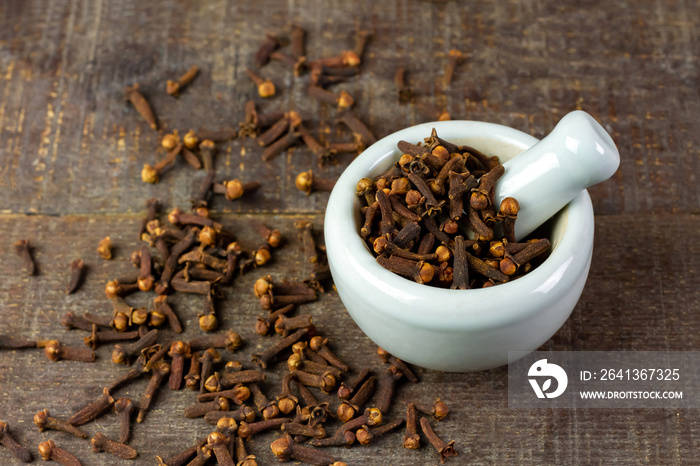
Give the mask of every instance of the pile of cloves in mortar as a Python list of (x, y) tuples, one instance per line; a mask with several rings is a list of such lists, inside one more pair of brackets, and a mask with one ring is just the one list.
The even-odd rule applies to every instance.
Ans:
[(516, 242), (515, 224), (520, 208), (516, 199), (506, 196), (497, 207), (494, 201), (494, 186), (505, 171), (497, 156), (488, 156), (472, 147), (457, 145), (440, 138), (434, 130), (423, 145), (400, 141), (397, 148), (403, 153), (396, 163), (373, 179), (363, 178), (357, 184), (356, 193), (362, 204), (363, 223), (359, 231), (381, 266), (418, 283), (454, 289), (489, 287), (515, 279), (533, 269), (546, 257), (550, 244), (547, 238)]

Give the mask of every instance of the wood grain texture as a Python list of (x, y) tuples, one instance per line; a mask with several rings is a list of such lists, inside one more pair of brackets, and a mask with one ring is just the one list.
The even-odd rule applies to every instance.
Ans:
[[(541, 349), (546, 350), (696, 350), (700, 342), (700, 250), (699, 190), (700, 154), (697, 35), (700, 11), (692, 2), (633, 1), (487, 1), (467, 4), (447, 1), (173, 1), (70, 0), (63, 2), (10, 0), (0, 3), (0, 254), (6, 269), (0, 284), (0, 332), (32, 338), (55, 337), (69, 345), (82, 346), (82, 331), (66, 331), (58, 322), (65, 311), (107, 313), (111, 309), (103, 294), (105, 281), (131, 268), (127, 254), (137, 247), (136, 234), (147, 197), (158, 197), (166, 206), (186, 208), (203, 175), (180, 162), (155, 185), (141, 183), (140, 168), (165, 156), (158, 143), (164, 131), (234, 127), (243, 119), (243, 103), (253, 97), (263, 111), (296, 109), (321, 141), (350, 141), (349, 131), (335, 124), (335, 111), (306, 97), (309, 75), (296, 78), (282, 64), (273, 62), (260, 71), (274, 80), (279, 95), (263, 102), (244, 72), (266, 31), (288, 33), (292, 21), (306, 29), (309, 57), (330, 56), (353, 46), (357, 29), (373, 30), (360, 76), (341, 87), (355, 96), (357, 113), (379, 138), (406, 126), (434, 119), (437, 110), (447, 109), (453, 118), (498, 122), (542, 138), (566, 112), (581, 108), (596, 117), (613, 137), (621, 152), (621, 167), (612, 179), (590, 189), (596, 215), (596, 236), (591, 271), (581, 299), (565, 325)], [(399, 387), (396, 417), (406, 402), (440, 397), (450, 405), (451, 415), (434, 427), (439, 435), (455, 441), (460, 455), (451, 464), (686, 464), (695, 460), (700, 425), (693, 410), (510, 410), (507, 405), (507, 370), (503, 368), (478, 373), (454, 374), (417, 370), (422, 383)], [(302, 277), (301, 251), (292, 222), (307, 217), (320, 229), (328, 194), (303, 195), (294, 188), (295, 174), (312, 167), (319, 176), (336, 178), (353, 158), (349, 154), (318, 168), (310, 151), (300, 146), (266, 164), (260, 161), (261, 148), (251, 138), (223, 144), (217, 160), (217, 179), (259, 179), (264, 185), (252, 197), (234, 202), (216, 199), (213, 212), (246, 241), (256, 241), (248, 221), (254, 218), (281, 229), (290, 242), (262, 272), (278, 277)], [(125, 464), (105, 454), (92, 453), (87, 442), (56, 433), (39, 433), (31, 419), (41, 408), (65, 419), (124, 369), (109, 362), (110, 347), (104, 346), (95, 364), (50, 363), (40, 351), (0, 351), (0, 414), (20, 442), (35, 452), (39, 442), (50, 438), (88, 464)], [(194, 401), (191, 392), (162, 390), (144, 423), (135, 426), (131, 444), (141, 453), (136, 464), (153, 464), (154, 455), (169, 456), (212, 430), (200, 420), (184, 419), (181, 411)], [(379, 366), (374, 346), (351, 320), (334, 292), (305, 307), (338, 353), (358, 370), (364, 364)], [(257, 271), (238, 279), (221, 308), (222, 328), (233, 328), (244, 337), (246, 348), (231, 357), (249, 363), (251, 354), (270, 341), (254, 335), (253, 326), (260, 311), (251, 290)], [(401, 449), (401, 434), (394, 434), (369, 447), (329, 450), (349, 464), (437, 464), (437, 457), (428, 445), (415, 453)], [(154, 133), (123, 98), (123, 88), (138, 81), (157, 114), (162, 130)], [(11, 245), (21, 237), (34, 244), (40, 274), (31, 278), (15, 272), (20, 265)], [(190, 338), (200, 334), (196, 321), (202, 300), (185, 296), (173, 302)], [(406, 66), (408, 80), (417, 92), (416, 102), (399, 106), (392, 78), (397, 67)], [(165, 94), (165, 83), (194, 65), (202, 72), (177, 100)], [(65, 296), (69, 262), (79, 257), (90, 267), (80, 292)], [(467, 53), (447, 90), (440, 85), (448, 52), (453, 47)], [(248, 445), (261, 464), (275, 463), (268, 445), (276, 435), (266, 434)], [(117, 417), (108, 415), (84, 427), (91, 435), (99, 430), (116, 439)], [(117, 247), (114, 261), (99, 260), (94, 247), (109, 234)], [(145, 378), (117, 393), (137, 400), (147, 384)], [(279, 389), (279, 375), (271, 375), (263, 387), (273, 394)], [(0, 447), (0, 464), (13, 464), (8, 452)]]

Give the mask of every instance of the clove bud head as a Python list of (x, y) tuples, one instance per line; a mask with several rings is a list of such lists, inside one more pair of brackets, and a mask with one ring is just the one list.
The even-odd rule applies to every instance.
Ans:
[(158, 171), (153, 168), (150, 164), (144, 164), (141, 173), (141, 177), (143, 182), (153, 184), (158, 183), (159, 179), (159, 175)]

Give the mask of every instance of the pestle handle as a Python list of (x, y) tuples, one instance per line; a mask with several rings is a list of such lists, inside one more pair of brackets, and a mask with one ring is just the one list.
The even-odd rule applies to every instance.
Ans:
[(573, 111), (562, 118), (549, 135), (519, 155), (504, 163), (505, 172), (495, 187), (495, 195), (496, 209), (504, 197), (514, 197), (519, 201), (520, 209), (515, 225), (516, 240), (520, 240), (545, 222), (583, 190), (612, 176), (619, 166), (620, 160), (618, 151), (611, 137), (599, 123), (587, 113), (582, 111)]

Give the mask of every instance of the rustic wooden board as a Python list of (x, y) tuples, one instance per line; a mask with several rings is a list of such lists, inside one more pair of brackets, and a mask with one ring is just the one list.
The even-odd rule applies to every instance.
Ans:
[[(695, 350), (700, 342), (700, 309), (698, 187), (700, 134), (695, 130), (700, 109), (696, 27), (700, 9), (685, 2), (509, 2), (488, 1), (470, 5), (445, 1), (321, 2), (268, 0), (256, 2), (132, 1), (81, 1), (51, 2), (12, 0), (0, 4), (0, 251), (7, 269), (0, 283), (0, 333), (59, 338), (67, 344), (81, 345), (82, 332), (65, 330), (58, 321), (65, 312), (110, 312), (103, 291), (105, 280), (130, 269), (127, 254), (137, 246), (136, 233), (147, 198), (158, 197), (166, 206), (186, 208), (203, 174), (179, 163), (154, 186), (140, 182), (141, 165), (163, 157), (159, 138), (123, 100), (123, 87), (139, 81), (165, 130), (235, 127), (243, 117), (243, 102), (254, 97), (264, 111), (297, 109), (322, 141), (350, 140), (350, 133), (335, 124), (335, 110), (306, 98), (307, 75), (296, 78), (278, 62), (261, 70), (274, 80), (280, 94), (267, 102), (257, 98), (244, 70), (266, 31), (286, 31), (292, 21), (306, 28), (309, 56), (328, 56), (353, 46), (355, 30), (373, 30), (361, 75), (340, 87), (354, 94), (357, 114), (381, 137), (406, 126), (433, 119), (436, 110), (448, 109), (453, 118), (499, 122), (542, 138), (566, 112), (580, 108), (594, 115), (611, 133), (621, 152), (621, 168), (612, 179), (590, 190), (597, 216), (593, 262), (585, 291), (567, 323), (542, 349), (554, 350)], [(499, 464), (681, 464), (694, 459), (700, 425), (691, 410), (508, 410), (507, 372), (504, 368), (473, 374), (448, 374), (418, 369), (421, 384), (400, 386), (394, 417), (409, 400), (431, 401), (437, 395), (449, 403), (453, 413), (436, 427), (439, 435), (455, 440), (460, 456), (450, 463)], [(298, 146), (269, 163), (262, 163), (256, 142), (246, 138), (224, 144), (217, 160), (218, 178), (260, 179), (264, 186), (250, 198), (233, 203), (217, 199), (213, 210), (246, 241), (256, 241), (247, 221), (254, 218), (281, 229), (290, 242), (263, 271), (279, 277), (303, 277), (301, 255), (292, 222), (303, 216), (321, 228), (327, 193), (305, 196), (293, 188), (295, 174), (310, 167), (323, 177), (336, 178), (353, 157), (345, 154), (332, 164), (319, 168), (308, 150)], [(38, 433), (31, 416), (44, 407), (65, 418), (125, 369), (109, 362), (110, 347), (103, 347), (95, 364), (50, 363), (40, 351), (0, 352), (0, 416), (34, 453), (39, 442), (51, 438), (89, 464), (123, 464), (127, 462), (90, 452), (89, 443), (57, 433)], [(154, 455), (170, 455), (212, 430), (201, 421), (182, 419), (181, 411), (194, 400), (191, 392), (163, 390), (145, 422), (135, 427), (132, 445), (140, 451), (139, 464), (153, 464)], [(305, 308), (342, 357), (359, 366), (379, 364), (374, 347), (351, 320), (333, 291)], [(238, 279), (221, 308), (222, 326), (240, 331), (247, 344), (241, 353), (229, 356), (249, 363), (250, 354), (269, 342), (254, 334), (252, 327), (260, 311), (251, 290), (259, 270)], [(430, 446), (414, 453), (402, 449), (400, 433), (371, 446), (329, 450), (349, 464), (434, 464), (438, 462)], [(11, 244), (26, 237), (35, 245), (40, 274), (30, 278), (21, 274)], [(73, 296), (64, 295), (69, 261), (79, 256), (91, 267), (82, 290)], [(196, 64), (203, 71), (178, 100), (164, 94), (164, 82)], [(397, 66), (405, 66), (418, 98), (414, 104), (398, 105), (392, 77)], [(185, 339), (200, 334), (195, 318), (202, 301), (188, 298), (174, 303), (187, 328)], [(439, 84), (450, 48), (469, 53), (448, 90)], [(248, 446), (262, 464), (275, 463), (268, 446), (275, 434), (266, 434)], [(96, 258), (96, 243), (109, 234), (117, 245), (116, 258), (109, 262)], [(116, 437), (116, 418), (110, 414), (85, 427)], [(146, 379), (120, 390), (119, 395), (140, 398)], [(273, 395), (279, 385), (278, 375), (271, 375), (264, 387)], [(6, 450), (0, 447), (0, 464), (13, 464)]]

